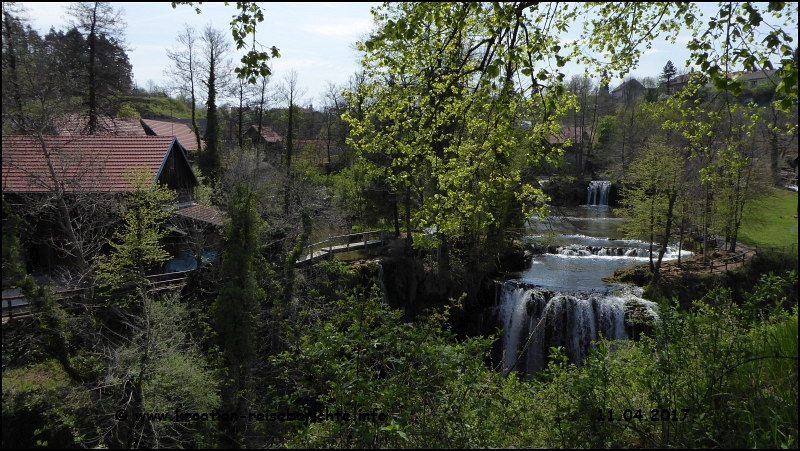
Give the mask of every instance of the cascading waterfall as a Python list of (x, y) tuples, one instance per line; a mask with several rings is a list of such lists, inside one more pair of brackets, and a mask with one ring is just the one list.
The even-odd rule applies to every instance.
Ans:
[(609, 194), (611, 185), (611, 181), (591, 181), (588, 187), (587, 200), (586, 204), (592, 206), (608, 206)]
[(499, 302), (499, 318), (503, 327), (504, 372), (509, 372), (511, 368), (522, 373), (533, 374), (546, 367), (550, 347), (561, 346), (570, 362), (579, 365), (583, 363), (593, 342), (603, 337), (610, 340), (625, 340), (629, 338), (626, 322), (636, 315), (644, 315), (647, 320), (658, 320), (656, 304), (640, 298), (632, 293), (609, 295), (593, 294), (582, 296), (530, 288), (519, 287), (511, 281), (502, 285)]
[[(533, 244), (529, 247), (534, 253), (541, 254), (554, 254), (572, 257), (592, 256), (609, 257), (626, 257), (647, 258), (651, 255), (649, 249), (643, 248), (648, 244), (644, 242), (638, 242), (638, 247), (633, 245), (616, 247), (608, 246), (596, 246), (580, 244), (573, 244), (560, 246), (550, 245), (537, 246)], [(668, 246), (664, 256), (666, 260), (677, 259), (679, 251), (675, 245)], [(694, 255), (691, 251), (681, 250), (680, 254), (685, 257)], [(634, 241), (628, 241), (630, 244)]]

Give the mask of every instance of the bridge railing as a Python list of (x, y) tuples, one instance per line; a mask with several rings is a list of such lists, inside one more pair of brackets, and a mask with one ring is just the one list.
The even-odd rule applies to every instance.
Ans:
[[(145, 276), (150, 283), (148, 291), (152, 293), (170, 289), (181, 288), (185, 285), (188, 271), (182, 272), (164, 273)], [(30, 304), (25, 298), (23, 294), (7, 297), (2, 298), (2, 317), (11, 319), (15, 316), (21, 316), (30, 313)], [(56, 300), (61, 303), (68, 299), (75, 298), (83, 298), (86, 292), (86, 288), (71, 288), (57, 291), (53, 293)], [(118, 293), (130, 290), (133, 287), (121, 287), (116, 292)]]
[(383, 245), (388, 230), (373, 230), (351, 234), (327, 237), (325, 240), (308, 245), (301, 262), (313, 261), (324, 256), (330, 259), (336, 252), (348, 252), (352, 250), (366, 249), (371, 245), (379, 243)]

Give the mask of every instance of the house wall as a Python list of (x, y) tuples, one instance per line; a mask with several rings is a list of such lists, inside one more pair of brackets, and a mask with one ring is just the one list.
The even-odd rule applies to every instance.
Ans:
[(194, 178), (190, 167), (181, 154), (179, 149), (173, 148), (162, 169), (158, 181), (166, 186), (170, 189), (175, 190), (177, 193), (179, 203), (189, 202), (193, 200)]

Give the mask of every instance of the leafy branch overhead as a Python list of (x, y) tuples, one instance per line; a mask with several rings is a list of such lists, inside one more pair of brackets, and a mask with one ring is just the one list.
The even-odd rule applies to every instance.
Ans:
[[(254, 2), (236, 2), (236, 6), (239, 13), (235, 15), (230, 23), (232, 35), (238, 51), (248, 46), (246, 38), (252, 34), (252, 43), (248, 52), (240, 59), (241, 65), (233, 70), (240, 79), (245, 79), (251, 84), (255, 84), (257, 78), (271, 75), (271, 69), (268, 64), (269, 58), (280, 58), (279, 48), (273, 46), (263, 50), (264, 46), (260, 45), (256, 40), (256, 26), (264, 20), (263, 10)], [(199, 6), (203, 2), (172, 2), (173, 9), (178, 5), (187, 5), (193, 7), (198, 15), (202, 12)], [(229, 2), (225, 2), (226, 7)]]

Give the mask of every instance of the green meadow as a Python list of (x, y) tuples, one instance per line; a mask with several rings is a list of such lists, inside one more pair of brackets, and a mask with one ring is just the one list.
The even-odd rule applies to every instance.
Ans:
[(798, 242), (798, 221), (797, 217), (798, 199), (798, 194), (789, 190), (773, 189), (769, 195), (761, 199), (753, 201), (745, 206), (745, 212), (739, 235), (739, 241), (745, 244), (772, 247), (781, 247), (796, 246)]

